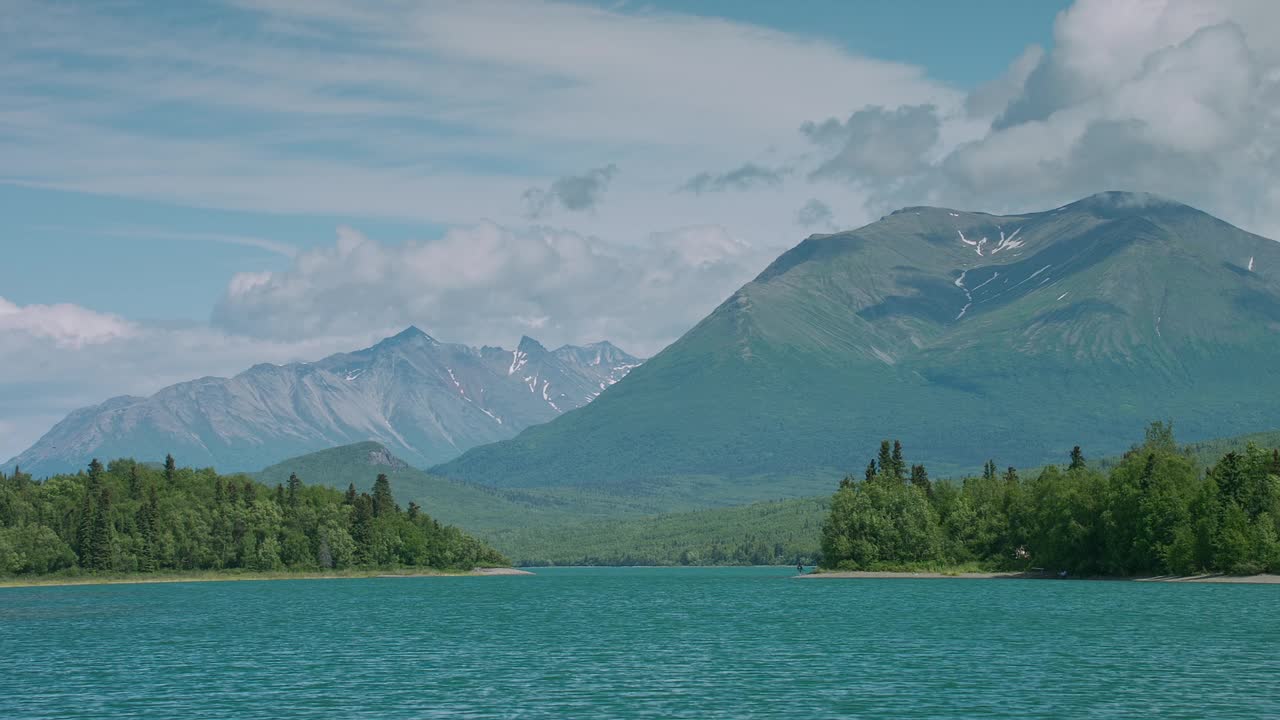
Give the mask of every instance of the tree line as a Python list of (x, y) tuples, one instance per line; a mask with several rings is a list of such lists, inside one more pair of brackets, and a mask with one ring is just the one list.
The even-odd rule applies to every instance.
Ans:
[(509, 564), (498, 552), (454, 527), (441, 525), (411, 501), (404, 510), (395, 501), (386, 475), (378, 475), (370, 492), (358, 492), (352, 484), (345, 493), (330, 488), (305, 485), (296, 474), (272, 488), (242, 475), (222, 476), (210, 469), (179, 468), (171, 455), (160, 468), (125, 459), (104, 466), (95, 458), (84, 471), (36, 481), (16, 467), (12, 474), (0, 474), (0, 575), (36, 575), (61, 572), (148, 572), (239, 569), (259, 571), (402, 567), (457, 569)]
[(1072, 449), (1066, 467), (1047, 466), (1026, 479), (1012, 466), (1002, 472), (989, 460), (981, 476), (957, 482), (932, 482), (924, 465), (907, 465), (900, 442), (883, 442), (877, 457), (869, 463), (862, 479), (844, 478), (834, 496), (821, 539), (823, 568), (858, 570), (923, 568), (977, 563), (987, 567), (1015, 570), (1040, 569), (1084, 575), (1181, 575), (1209, 572), (1244, 574), (1280, 571), (1280, 450), (1265, 451), (1251, 444), (1242, 452), (1228, 452), (1210, 467), (1202, 471), (1188, 449), (1178, 447), (1169, 423), (1152, 423), (1141, 445), (1134, 447), (1106, 472), (1090, 467), (1079, 447)]

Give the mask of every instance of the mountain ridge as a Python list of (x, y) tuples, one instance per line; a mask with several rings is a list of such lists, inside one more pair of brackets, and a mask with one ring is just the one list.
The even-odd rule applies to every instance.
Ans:
[(1046, 211), (1003, 216), (927, 207), (905, 208), (859, 229), (810, 237), (787, 251), (683, 336), (619, 383), (605, 399), (502, 442), (473, 449), (432, 471), (460, 479), (522, 487), (632, 483), (643, 487), (711, 476), (778, 484), (777, 498), (797, 494), (786, 478), (823, 471), (831, 476), (858, 468), (855, 448), (899, 436), (923, 459), (942, 470), (975, 468), (984, 461), (966, 435), (995, 436), (986, 446), (1019, 465), (1042, 464), (1077, 443), (1108, 452), (1126, 429), (1157, 418), (1173, 418), (1191, 440), (1280, 423), (1280, 411), (1259, 400), (1258, 389), (1276, 381), (1265, 360), (1280, 350), (1280, 245), (1180, 203), (1141, 194), (1106, 192)]
[[(70, 413), (28, 449), (3, 465), (39, 474), (77, 470), (95, 456), (158, 459), (171, 452), (186, 464), (211, 465), (224, 472), (254, 471), (278, 461), (317, 450), (374, 439), (420, 466), (432, 465), (472, 446), (511, 436), (519, 430), (591, 401), (641, 361), (609, 344), (607, 353), (599, 343), (581, 347), (566, 345), (554, 352), (544, 350), (521, 367), (526, 373), (516, 378), (513, 359), (520, 351), (442, 343), (413, 325), (364, 349), (330, 355), (314, 362), (258, 363), (229, 378), (208, 376), (168, 386), (147, 397), (122, 395)], [(604, 358), (617, 362), (579, 363), (579, 357)]]

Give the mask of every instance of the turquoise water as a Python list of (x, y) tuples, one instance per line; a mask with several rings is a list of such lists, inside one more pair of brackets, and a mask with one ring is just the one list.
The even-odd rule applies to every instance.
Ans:
[(435, 578), (211, 583), (0, 589), (0, 718), (745, 718), (799, 718), (1280, 717), (1280, 587), (1001, 580), (790, 580), (783, 569), (582, 569), (539, 570), (537, 577)]

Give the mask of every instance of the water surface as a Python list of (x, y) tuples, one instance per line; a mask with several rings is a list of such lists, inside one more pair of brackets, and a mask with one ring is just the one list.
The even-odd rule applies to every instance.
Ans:
[(744, 718), (817, 718), (1280, 717), (1280, 588), (1261, 586), (1010, 580), (790, 580), (790, 570), (761, 568), (597, 569), (540, 569), (535, 577), (349, 579), (0, 589), (0, 718)]

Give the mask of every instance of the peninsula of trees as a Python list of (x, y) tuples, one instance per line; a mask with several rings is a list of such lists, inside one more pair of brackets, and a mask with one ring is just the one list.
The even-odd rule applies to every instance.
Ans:
[(989, 461), (981, 477), (968, 478), (959, 483), (931, 481), (924, 466), (906, 464), (900, 443), (885, 442), (861, 479), (845, 478), (833, 497), (821, 541), (824, 568), (847, 570), (911, 569), (973, 563), (1006, 570), (1042, 569), (1079, 575), (1181, 575), (1214, 572), (1244, 575), (1280, 571), (1280, 451), (1264, 451), (1251, 444), (1244, 452), (1229, 452), (1202, 473), (1189, 452), (1176, 446), (1170, 425), (1155, 422), (1148, 428), (1144, 442), (1127, 453), (1106, 472), (1090, 466), (1077, 446), (1065, 468), (1050, 465), (1026, 480), (1013, 468), (1001, 472)]
[(510, 564), (499, 553), (454, 527), (440, 525), (412, 501), (405, 510), (396, 504), (386, 475), (379, 475), (370, 494), (306, 485), (295, 475), (273, 489), (244, 476), (222, 476), (209, 469), (179, 469), (170, 455), (162, 469), (123, 459), (104, 466), (95, 459), (84, 472), (37, 481), (17, 469), (10, 475), (0, 474), (0, 575), (214, 571), (318, 571), (369, 568), (420, 568), (469, 570), (475, 567)]

